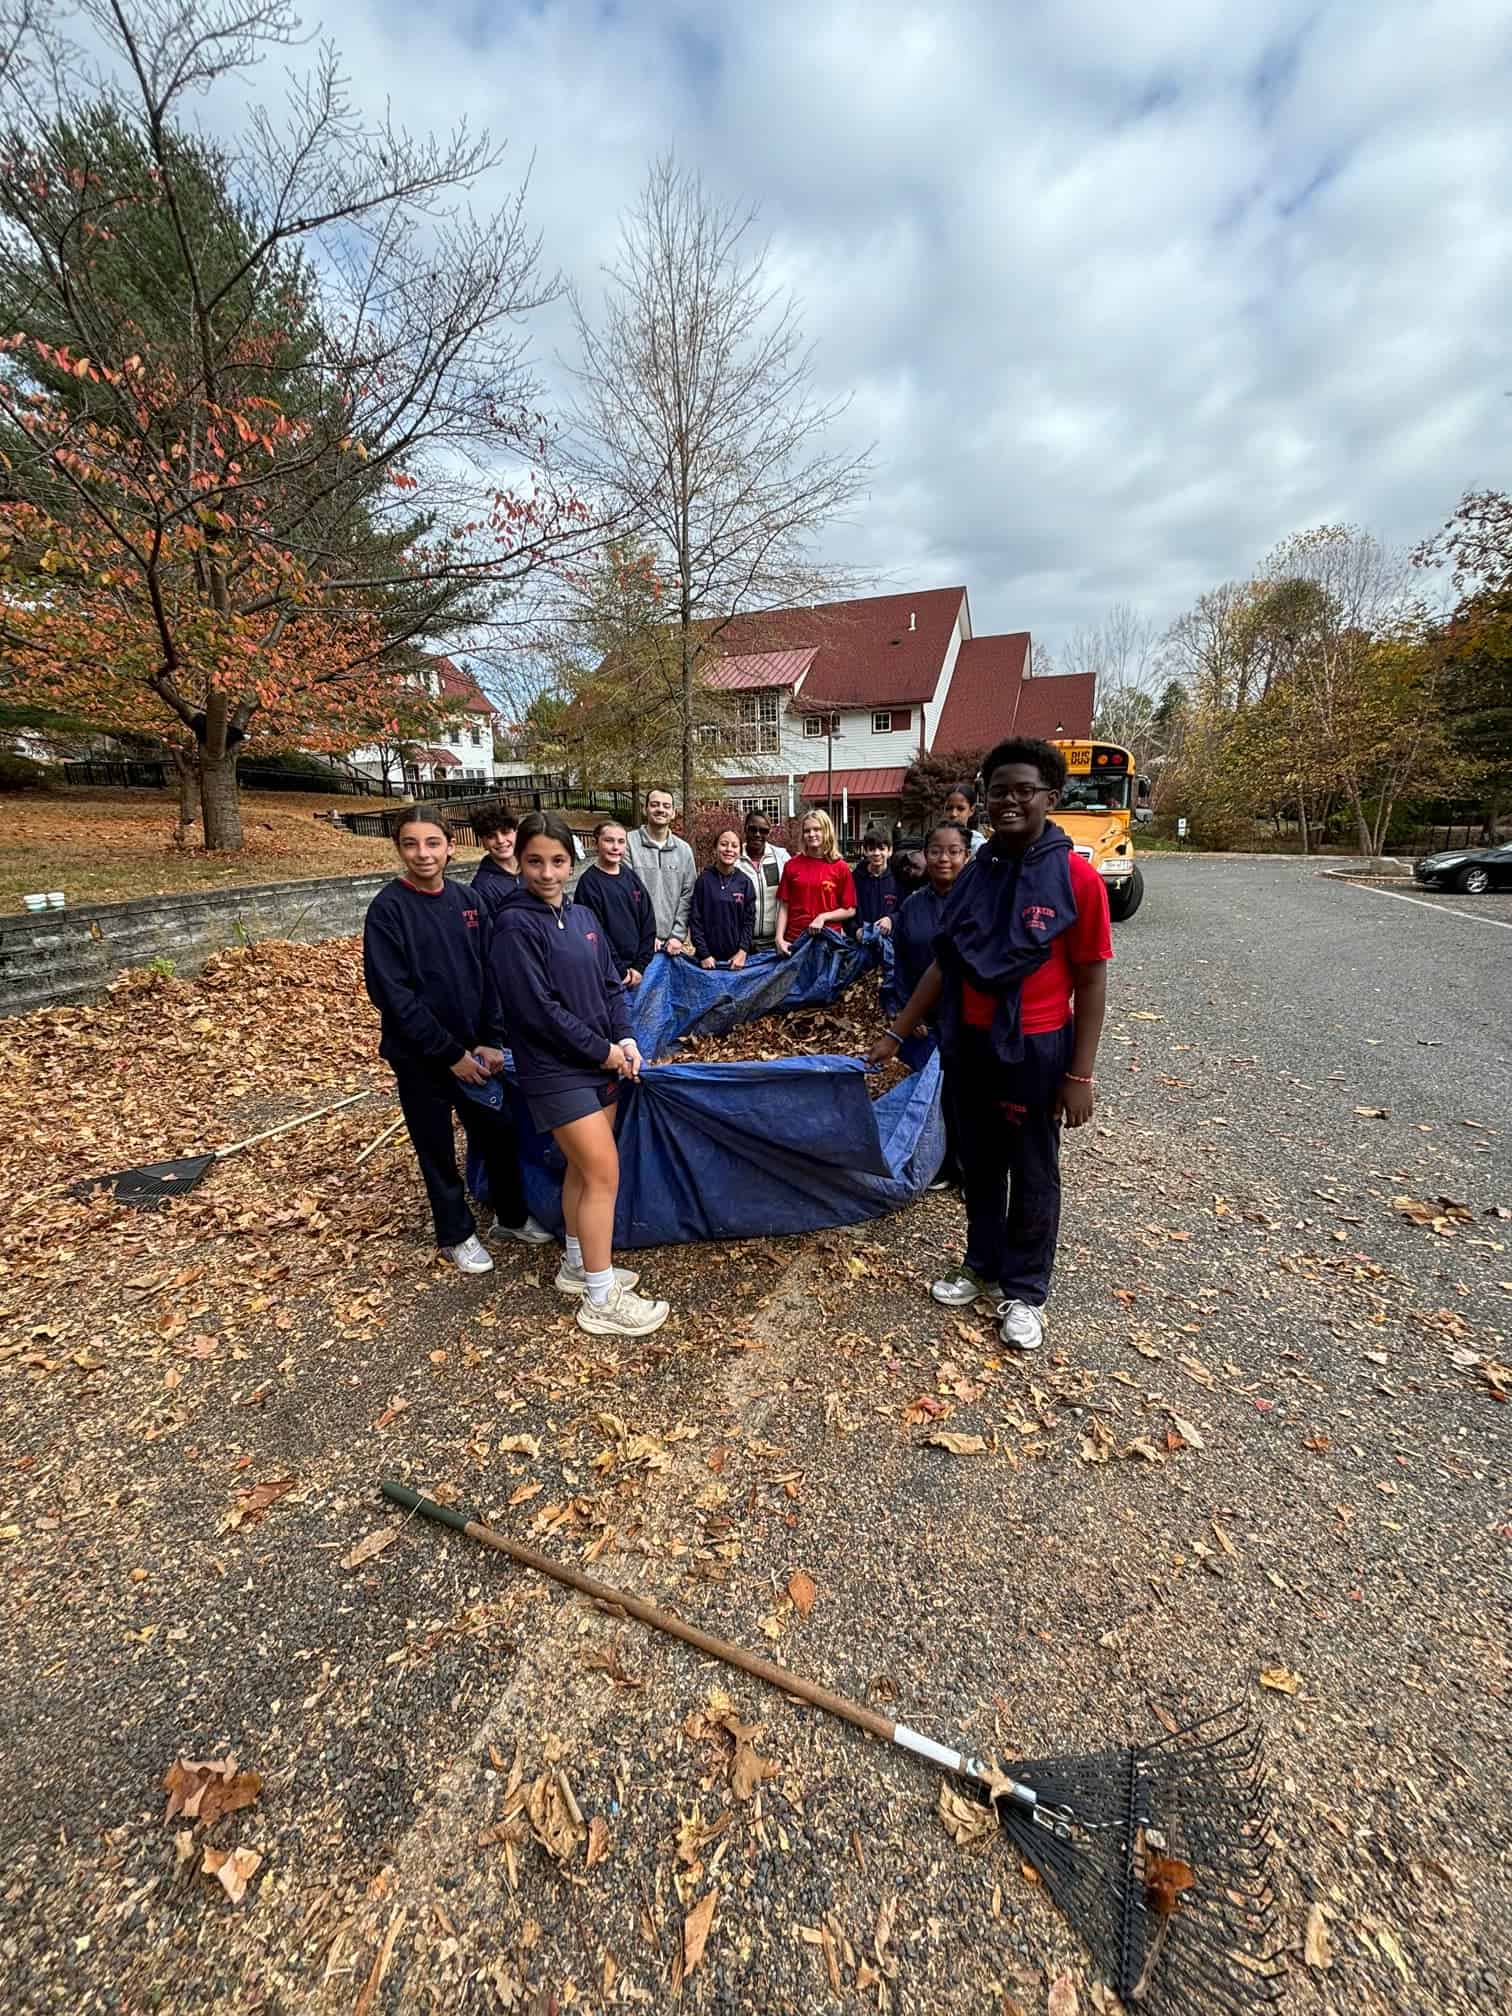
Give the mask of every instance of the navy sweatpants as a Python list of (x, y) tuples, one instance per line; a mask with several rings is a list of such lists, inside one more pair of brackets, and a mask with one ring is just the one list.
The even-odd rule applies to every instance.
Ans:
[(399, 1101), (418, 1160), (434, 1221), (438, 1246), (457, 1246), (475, 1233), (476, 1223), (456, 1164), (452, 1114), (459, 1115), (468, 1147), (481, 1157), (487, 1176), (489, 1197), (500, 1222), (513, 1228), (524, 1224), (527, 1214), (514, 1131), (506, 1110), (497, 1113), (469, 1098), (445, 1065), (393, 1061)]
[(1004, 1298), (1040, 1307), (1047, 1301), (1058, 1236), (1061, 1196), (1059, 1161), (1060, 1123), (1052, 1117), (1053, 1101), (1072, 1057), (1075, 1027), (1070, 1023), (1054, 1034), (1024, 1037), (1025, 1056), (1011, 1067), (994, 1058), (986, 1032), (965, 1029), (950, 1074), (967, 1220), (966, 1264), (986, 1281), (998, 1281)]

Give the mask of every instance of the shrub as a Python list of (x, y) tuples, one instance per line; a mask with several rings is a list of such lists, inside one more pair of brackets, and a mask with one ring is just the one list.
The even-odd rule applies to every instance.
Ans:
[(0, 791), (48, 790), (56, 783), (58, 774), (54, 768), (7, 750), (0, 750)]

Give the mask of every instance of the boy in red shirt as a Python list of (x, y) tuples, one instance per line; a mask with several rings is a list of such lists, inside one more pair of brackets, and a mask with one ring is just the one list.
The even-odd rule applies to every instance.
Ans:
[(1107, 896), (1100, 877), (1050, 818), (1067, 773), (1060, 752), (1042, 741), (1016, 737), (995, 747), (983, 765), (991, 838), (956, 879), (935, 942), (935, 961), (869, 1058), (887, 1062), (920, 1022), (936, 1022), (955, 1095), (955, 1117), (968, 1224), (965, 1264), (933, 1285), (934, 1299), (954, 1308), (998, 1292), (1003, 1343), (1024, 1351), (1039, 1349), (1058, 1233), (1061, 1189), (1059, 1165), (1060, 1125), (1083, 1126), (1094, 1110), (1094, 1065), (1106, 1007), (1106, 968), (1112, 952)]
[(856, 894), (852, 873), (840, 854), (832, 821), (824, 811), (806, 813), (800, 827), (802, 854), (791, 857), (785, 865), (779, 885), (775, 945), (779, 954), (789, 956), (806, 933), (817, 935), (826, 929), (837, 930), (855, 916)]

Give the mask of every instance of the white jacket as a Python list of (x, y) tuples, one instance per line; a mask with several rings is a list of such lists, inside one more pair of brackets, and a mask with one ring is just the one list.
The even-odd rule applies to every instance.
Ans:
[(787, 850), (768, 841), (760, 864), (752, 862), (743, 848), (737, 864), (757, 892), (753, 922), (753, 939), (759, 943), (769, 944), (774, 941), (777, 915), (777, 890), (783, 868), (790, 857)]

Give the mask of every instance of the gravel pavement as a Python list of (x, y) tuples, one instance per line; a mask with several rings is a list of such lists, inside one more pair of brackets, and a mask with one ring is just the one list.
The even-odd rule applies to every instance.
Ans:
[[(1066, 1144), (1067, 1212), (1047, 1350), (1025, 1362), (1000, 1349), (985, 1313), (937, 1310), (926, 1284), (959, 1249), (960, 1207), (946, 1196), (854, 1232), (640, 1256), (675, 1317), (659, 1335), (615, 1353), (576, 1332), (539, 1256), (511, 1250), (491, 1279), (465, 1282), (431, 1264), (405, 1170), (406, 1236), (352, 1260), (292, 1315), (270, 1287), (230, 1322), (215, 1305), (215, 1242), (182, 1255), (216, 1350), (163, 1357), (161, 1306), (80, 1238), (70, 1293), (115, 1340), (110, 1366), (0, 1364), (8, 1663), (0, 1706), (0, 1998), (12, 2011), (479, 2012), (682, 2006), (692, 2011), (1047, 2011), (1106, 2009), (1078, 1944), (1003, 1844), (955, 1845), (927, 1769), (443, 1532), (386, 1513), (374, 1494), (385, 1473), (445, 1491), (506, 1530), (934, 1734), (1012, 1756), (1085, 1751), (1158, 1732), (1161, 1708), (1241, 1700), (1268, 1733), (1293, 2010), (1428, 2013), (1512, 2009), (1512, 1852), (1507, 1375), (1512, 1253), (1512, 936), (1436, 902), (1410, 907), (1297, 864), (1154, 858), (1139, 915), (1119, 929), (1097, 1121)], [(169, 1765), (230, 1754), (263, 1778), (255, 1803), (203, 1830), (162, 1819)], [(200, 1872), (205, 1845), (262, 1857), (239, 1904)], [(351, 1178), (307, 1171), (313, 1212)], [(133, 1221), (117, 1212), (91, 1238), (129, 1240)], [(983, 1439), (975, 1454), (930, 1442), (941, 1431)], [(237, 1494), (286, 1483), (261, 1510)]]

